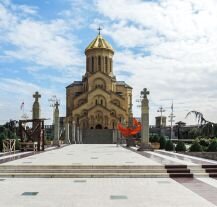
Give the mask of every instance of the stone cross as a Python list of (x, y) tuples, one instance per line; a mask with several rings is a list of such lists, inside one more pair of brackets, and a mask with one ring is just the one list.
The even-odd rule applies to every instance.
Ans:
[(39, 98), (41, 98), (41, 96), (38, 91), (37, 92), (36, 91), (34, 95), (33, 93), (33, 98), (35, 98), (35, 102), (38, 102)]
[(59, 134), (60, 130), (59, 123), (60, 125), (59, 120), (59, 110), (58, 108), (59, 104), (57, 100), (55, 104), (54, 115), (54, 134), (53, 145), (55, 145), (59, 146)]
[(142, 92), (141, 90), (141, 94), (142, 98), (147, 98), (147, 95), (151, 94), (150, 93), (147, 89), (148, 88), (144, 88)]
[(150, 93), (149, 92), (145, 87), (142, 92), (141, 90), (142, 99), (141, 116), (141, 122), (142, 126), (141, 133), (141, 144), (139, 149), (137, 150), (141, 151), (146, 150), (151, 150), (151, 147), (149, 141), (149, 101), (147, 97)]
[(57, 110), (59, 106), (60, 105), (58, 101), (55, 101), (57, 102), (53, 105), (56, 107)]
[(33, 94), (33, 98), (35, 98), (35, 100), (33, 104), (32, 113), (32, 119), (39, 119), (40, 117), (40, 109), (39, 98), (41, 98), (41, 94), (40, 96), (39, 92), (35, 92), (35, 94)]

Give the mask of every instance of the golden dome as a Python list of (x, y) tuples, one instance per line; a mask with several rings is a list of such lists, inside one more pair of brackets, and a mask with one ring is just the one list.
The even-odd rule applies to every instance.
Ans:
[(98, 34), (96, 38), (91, 42), (85, 50), (85, 54), (88, 50), (93, 49), (98, 49), (96, 48), (103, 49), (107, 49), (112, 51), (113, 53), (114, 51), (111, 45), (99, 34)]

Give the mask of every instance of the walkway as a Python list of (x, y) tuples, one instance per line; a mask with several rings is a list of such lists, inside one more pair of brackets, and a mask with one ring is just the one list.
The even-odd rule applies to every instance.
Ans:
[[(148, 206), (159, 207), (212, 207), (217, 206), (217, 180), (213, 178), (208, 178), (209, 174), (206, 170), (201, 168), (202, 164), (216, 166), (216, 161), (207, 160), (174, 153), (161, 151), (149, 152), (138, 152), (113, 145), (71, 145), (63, 148), (57, 149), (39, 154), (32, 155), (28, 157), (0, 164), (0, 173), (13, 174), (20, 173), (21, 178), (10, 178), (6, 176), (0, 177), (0, 185), (1, 205), (5, 207), (25, 207), (29, 206), (34, 207), (66, 207), (70, 206), (77, 207), (89, 206), (106, 207), (144, 207)], [(183, 166), (192, 168), (190, 171), (195, 175), (199, 171), (203, 170), (203, 176), (191, 178), (169, 178), (169, 171), (173, 171), (174, 167), (183, 167)], [(88, 175), (89, 171), (90, 173), (110, 176), (103, 178), (88, 178), (88, 176), (80, 176), (83, 174)], [(51, 174), (62, 175), (62, 178), (47, 178), (43, 177), (46, 173)], [(34, 174), (36, 178), (23, 178), (22, 175)], [(141, 175), (149, 175), (144, 178), (136, 178), (129, 175)], [(110, 177), (112, 174), (121, 176), (114, 178)], [(63, 177), (70, 174), (71, 178), (65, 178)], [(40, 178), (39, 174), (44, 175)], [(72, 178), (73, 172), (75, 176)], [(122, 177), (127, 174), (125, 178)]]

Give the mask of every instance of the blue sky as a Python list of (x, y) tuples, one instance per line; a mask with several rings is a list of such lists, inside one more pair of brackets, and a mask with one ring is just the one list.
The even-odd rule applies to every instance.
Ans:
[(184, 121), (191, 124), (193, 120), (186, 120), (185, 116), (188, 111), (195, 110), (203, 112), (207, 118), (213, 121), (217, 121), (216, 115), (217, 95), (216, 79), (217, 75), (217, 21), (217, 1), (213, 0), (160, 0), (156, 1), (134, 0), (45, 0), (0, 0), (0, 110), (0, 124), (12, 118), (19, 119), (22, 114), (20, 110), (20, 104), (25, 101), (25, 111), (31, 118), (32, 93), (38, 90), (42, 95), (41, 104), (43, 117), (51, 119), (52, 113), (48, 100), (51, 96), (56, 95), (61, 101), (61, 115), (65, 117), (65, 87), (76, 80), (80, 80), (85, 71), (85, 58), (84, 51), (87, 46), (97, 34), (97, 26), (103, 25), (102, 34), (112, 45), (115, 50), (114, 63), (114, 71), (118, 80), (123, 80), (133, 87), (134, 116), (139, 116), (140, 112), (136, 102), (142, 89), (146, 87), (150, 90), (150, 109), (151, 123), (154, 124), (154, 117), (158, 115), (157, 110), (161, 105), (166, 109), (165, 115), (168, 116), (170, 112), (171, 100), (174, 99), (174, 105), (176, 121)]

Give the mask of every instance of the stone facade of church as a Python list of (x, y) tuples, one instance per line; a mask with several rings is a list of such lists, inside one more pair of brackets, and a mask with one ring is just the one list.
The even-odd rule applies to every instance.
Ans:
[(81, 81), (74, 81), (73, 83), (66, 87), (66, 119), (68, 123), (75, 122), (78, 127), (85, 129), (115, 129), (119, 121), (127, 124), (129, 119), (132, 114), (132, 88), (123, 81), (117, 81), (113, 71), (113, 59), (114, 51), (111, 45), (99, 34), (89, 45), (85, 50), (86, 60), (86, 72)]

